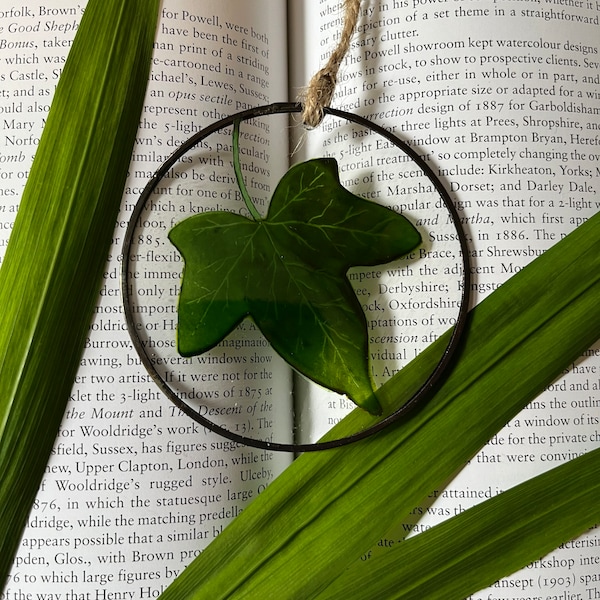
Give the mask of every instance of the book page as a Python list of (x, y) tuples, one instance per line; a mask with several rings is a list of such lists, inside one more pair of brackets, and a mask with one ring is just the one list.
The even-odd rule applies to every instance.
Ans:
[[(363, 2), (357, 32), (341, 70), (333, 107), (361, 114), (406, 140), (432, 168), (451, 196), (469, 240), (472, 278), (472, 303), (478, 302), (599, 209), (600, 80), (598, 74), (600, 47), (598, 5), (592, 2), (445, 2), (427, 3), (416, 0), (395, 0), (388, 2)], [(547, 469), (598, 447), (600, 416), (599, 348), (595, 347), (586, 352), (487, 445), (445, 489), (434, 492), (429, 506), (415, 507), (415, 521), (404, 525), (363, 559), (372, 559), (382, 547), (391, 545)], [(600, 595), (597, 573), (599, 538), (595, 529), (472, 598), (594, 598)], [(299, 90), (327, 59), (339, 37), (343, 19), (342, 3), (325, 0), (318, 3), (304, 2), (295, 11), (293, 90)], [(303, 138), (307, 154), (352, 152), (363, 141), (342, 137), (332, 140), (325, 121), (322, 128)], [(374, 188), (385, 203), (406, 205), (409, 199), (397, 185), (386, 182)], [(419, 284), (418, 260), (411, 275), (406, 283)], [(378, 300), (379, 279), (371, 290), (372, 301)], [(426, 230), (434, 235), (439, 227), (428, 222)], [(443, 318), (443, 310), (434, 310), (435, 319)], [(364, 194), (367, 188), (355, 185), (356, 192)]]
[[(170, 0), (163, 3), (149, 85), (120, 216), (75, 387), (6, 589), (0, 596), (8, 599), (45, 597), (62, 599), (155, 598), (192, 559), (280, 473), (291, 460), (290, 455), (246, 447), (207, 431), (170, 403), (150, 378), (132, 344), (124, 318), (120, 286), (123, 235), (131, 213), (146, 182), (166, 158), (189, 136), (215, 121), (248, 107), (285, 99), (287, 75), (285, 43), (286, 3), (268, 0), (249, 3)], [(0, 255), (4, 253), (18, 204), (61, 70), (86, 5), (71, 0), (33, 1), (22, 7), (7, 5), (0, 10)], [(180, 280), (172, 277), (164, 259), (175, 252), (166, 239), (175, 203), (191, 212), (220, 203), (225, 210), (240, 211), (241, 200), (221, 195), (230, 165), (216, 159), (199, 165), (181, 161), (163, 181), (174, 197), (157, 194), (149, 219), (156, 222), (155, 238), (136, 239), (135, 253), (145, 260), (131, 266), (133, 278), (153, 277), (152, 285), (144, 286), (145, 302), (137, 305), (139, 314), (159, 313), (162, 331), (146, 330), (146, 342), (157, 345), (167, 337), (172, 341), (177, 318), (174, 309)], [(243, 398), (239, 427), (255, 427), (263, 438), (289, 427), (289, 409), (281, 411), (290, 392), (289, 373), (254, 333), (239, 332), (237, 339), (255, 340), (255, 344), (228, 347), (227, 353), (244, 367), (238, 372), (217, 360), (209, 361), (203, 370), (183, 372), (175, 364), (165, 365), (162, 376), (198, 378), (187, 390), (195, 395), (199, 412), (215, 411), (210, 399), (229, 392)], [(258, 124), (249, 124), (245, 131), (249, 140), (260, 137), (259, 153), (251, 157), (258, 171), (253, 174), (261, 195), (278, 172), (287, 167), (288, 140), (284, 130), (267, 131)], [(252, 388), (261, 390), (261, 402), (245, 398), (244, 372), (253, 377)], [(169, 313), (160, 300), (169, 297)]]

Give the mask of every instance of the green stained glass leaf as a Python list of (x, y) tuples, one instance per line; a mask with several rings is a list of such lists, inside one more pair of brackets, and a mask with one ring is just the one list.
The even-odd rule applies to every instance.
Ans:
[(292, 167), (284, 176), (275, 190), (265, 219), (250, 219), (234, 213), (218, 211), (194, 215), (175, 226), (168, 236), (184, 257), (185, 266), (178, 312), (178, 350), (184, 357), (200, 354), (215, 346), (246, 317), (251, 317), (276, 351), (298, 371), (325, 387), (347, 395), (358, 405), (376, 415), (382, 411), (374, 392), (368, 361), (367, 319), (346, 275), (350, 267), (382, 264), (398, 258), (414, 249), (421, 241), (420, 234), (407, 219), (393, 211), (351, 193), (340, 184), (337, 163), (333, 158), (311, 160)]

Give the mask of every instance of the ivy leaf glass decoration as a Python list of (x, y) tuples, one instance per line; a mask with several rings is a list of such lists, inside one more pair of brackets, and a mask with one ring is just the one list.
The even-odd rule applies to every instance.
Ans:
[(251, 218), (225, 211), (204, 212), (185, 219), (170, 230), (169, 238), (183, 256), (185, 265), (178, 309), (178, 350), (183, 357), (200, 354), (215, 346), (245, 318), (250, 317), (276, 351), (296, 370), (324, 387), (346, 395), (357, 405), (374, 414), (382, 413), (370, 373), (366, 316), (346, 275), (349, 267), (378, 265), (402, 257), (421, 243), (421, 235), (405, 217), (385, 207), (355, 195), (341, 185), (336, 161), (332, 158), (315, 159), (293, 166), (282, 178), (274, 192), (265, 219), (253, 207), (243, 184), (239, 167), (238, 129), (234, 126), (234, 165), (241, 190)]

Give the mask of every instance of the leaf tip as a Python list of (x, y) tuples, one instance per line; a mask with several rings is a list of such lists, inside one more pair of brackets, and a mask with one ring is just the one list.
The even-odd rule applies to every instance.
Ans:
[(383, 413), (383, 409), (374, 391), (371, 392), (371, 393), (360, 399), (355, 398), (351, 398), (355, 404), (370, 414), (374, 416), (381, 416)]

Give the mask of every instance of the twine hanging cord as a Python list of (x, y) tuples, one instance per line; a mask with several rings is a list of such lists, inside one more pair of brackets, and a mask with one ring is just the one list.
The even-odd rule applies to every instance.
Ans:
[(310, 128), (315, 128), (322, 122), (324, 108), (329, 107), (335, 91), (338, 72), (349, 47), (359, 17), (361, 0), (345, 0), (345, 7), (344, 24), (339, 43), (332, 53), (326, 65), (315, 74), (311, 79), (304, 96), (302, 117), (304, 125)]

